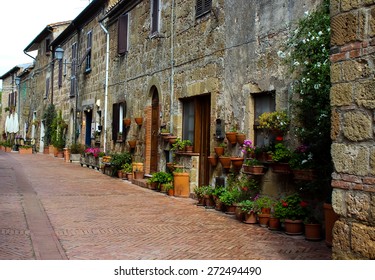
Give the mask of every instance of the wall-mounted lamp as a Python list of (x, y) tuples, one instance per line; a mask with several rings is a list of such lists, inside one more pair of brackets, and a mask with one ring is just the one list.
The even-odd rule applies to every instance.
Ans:
[(55, 53), (55, 58), (58, 60), (62, 60), (62, 59), (64, 55), (64, 49), (62, 49), (60, 45), (55, 49), (54, 55)]
[(18, 87), (20, 84), (20, 79), (21, 81), (20, 77), (16, 77), (15, 79), (15, 83)]

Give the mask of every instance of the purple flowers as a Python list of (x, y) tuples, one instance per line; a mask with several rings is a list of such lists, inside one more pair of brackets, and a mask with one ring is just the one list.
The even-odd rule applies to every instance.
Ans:
[(253, 145), (252, 141), (248, 139), (246, 139), (243, 144), (241, 148), (242, 153), (246, 155), (250, 155), (253, 151), (254, 153), (255, 147)]

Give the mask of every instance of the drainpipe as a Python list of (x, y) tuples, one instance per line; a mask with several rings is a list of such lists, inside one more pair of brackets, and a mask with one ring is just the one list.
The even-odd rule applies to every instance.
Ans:
[(105, 92), (104, 111), (104, 153), (106, 152), (107, 136), (107, 121), (108, 93), (108, 78), (109, 58), (109, 33), (108, 31), (100, 21), (99, 23), (100, 25), (103, 30), (106, 34), (106, 56), (105, 75)]
[(176, 1), (172, 0), (171, 13), (171, 62), (171, 68), (170, 87), (171, 87), (170, 94), (170, 102), (171, 106), (170, 115), (170, 131), (171, 133), (173, 129), (174, 101), (174, 2)]

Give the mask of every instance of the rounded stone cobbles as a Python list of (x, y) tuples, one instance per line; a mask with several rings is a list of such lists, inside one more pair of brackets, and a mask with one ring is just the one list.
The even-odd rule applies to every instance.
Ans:
[[(324, 241), (314, 242), (305, 241), (303, 236), (292, 237), (280, 232), (273, 232), (256, 225), (250, 225), (239, 222), (233, 217), (217, 211), (196, 206), (194, 199), (173, 197), (134, 185), (129, 182), (107, 176), (93, 169), (82, 167), (78, 164), (67, 163), (62, 160), (49, 155), (37, 154), (26, 156), (0, 152), (0, 158), (11, 157), (23, 168), (25, 176), (41, 204), (55, 233), (57, 241), (68, 259), (102, 260), (131, 259), (156, 259), (160, 260), (173, 259), (211, 260), (228, 259), (261, 259), (265, 260), (280, 259), (295, 260), (293, 259), (324, 260), (331, 259), (331, 249), (326, 246)], [(34, 259), (29, 253), (30, 243), (23, 248), (26, 254), (22, 257), (16, 254), (5, 256), (11, 259)], [(15, 237), (28, 232), (23, 222), (18, 226), (20, 234), (10, 234)], [(20, 249), (16, 242), (9, 241), (7, 246), (15, 252)], [(0, 200), (6, 200), (9, 195), (3, 193), (3, 188), (0, 188)], [(7, 228), (1, 223), (0, 232), (0, 239), (4, 239), (3, 230)], [(4, 167), (9, 161), (0, 160), (0, 169)], [(19, 207), (11, 211), (23, 212)], [(0, 211), (5, 211), (1, 203)], [(8, 224), (13, 223), (9, 218)], [(17, 168), (16, 164), (11, 168)]]

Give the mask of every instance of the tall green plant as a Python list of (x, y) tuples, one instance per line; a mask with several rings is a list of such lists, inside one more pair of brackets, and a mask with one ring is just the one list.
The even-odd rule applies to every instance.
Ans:
[(55, 120), (56, 114), (55, 108), (54, 104), (49, 104), (44, 113), (43, 116), (45, 127), (45, 132), (44, 141), (46, 145), (48, 145), (52, 144), (51, 140), (52, 140), (53, 127), (52, 126), (54, 118)]
[(330, 21), (329, 0), (323, 0), (321, 4), (316, 11), (309, 13), (298, 22), (297, 29), (293, 32), (293, 36), (288, 40), (285, 52), (279, 50), (279, 56), (284, 57), (289, 66), (295, 80), (293, 87), (293, 104), (294, 112), (297, 117), (294, 124), (296, 128), (295, 132), (301, 143), (309, 146), (313, 155), (314, 165), (319, 167), (321, 182), (329, 187), (332, 168), (332, 163), (330, 151), (331, 143), (330, 133), (331, 127), (330, 84), (330, 62), (329, 58), (330, 44)]

